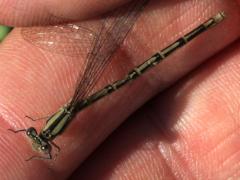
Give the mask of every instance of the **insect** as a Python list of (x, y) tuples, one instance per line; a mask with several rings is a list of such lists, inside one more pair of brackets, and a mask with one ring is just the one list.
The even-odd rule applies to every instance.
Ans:
[(44, 156), (33, 156), (26, 160), (28, 161), (34, 159), (53, 159), (51, 152), (53, 146), (59, 150), (61, 149), (52, 141), (65, 130), (67, 126), (73, 119), (77, 113), (102, 98), (108, 95), (137, 78), (145, 72), (160, 63), (164, 59), (171, 54), (205, 31), (221, 22), (225, 16), (223, 12), (220, 12), (187, 34), (154, 55), (141, 64), (137, 66), (127, 74), (124, 78), (106, 86), (102, 89), (91, 95), (88, 94), (94, 86), (101, 75), (104, 69), (109, 63), (111, 61), (111, 57), (121, 44), (139, 16), (141, 12), (148, 2), (150, 0), (133, 0), (129, 5), (114, 12), (110, 19), (104, 21), (98, 33), (94, 35), (93, 45), (87, 57), (87, 64), (83, 76), (77, 80), (77, 84), (76, 89), (72, 98), (68, 103), (63, 106), (47, 120), (45, 125), (38, 134), (35, 128), (31, 127), (27, 129), (16, 130), (8, 129), (15, 133), (22, 132), (26, 132), (26, 134), (32, 141), (33, 147), (44, 154)]

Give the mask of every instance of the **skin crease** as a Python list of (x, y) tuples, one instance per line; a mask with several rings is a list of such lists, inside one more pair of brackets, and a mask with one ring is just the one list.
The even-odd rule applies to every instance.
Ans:
[[(94, 90), (120, 78), (134, 66), (142, 62), (147, 58), (219, 11), (224, 10), (227, 15), (226, 20), (171, 56), (163, 63), (127, 87), (120, 90), (79, 114), (63, 135), (55, 141), (62, 149), (56, 160), (50, 161), (37, 160), (28, 162), (23, 161), (34, 154), (26, 137), (22, 134), (12, 134), (6, 130), (10, 128), (19, 129), (33, 126), (40, 129), (44, 122), (40, 121), (34, 122), (24, 118), (25, 114), (34, 117), (42, 117), (54, 112), (71, 97), (77, 72), (82, 64), (81, 58), (68, 57), (40, 49), (22, 38), (20, 28), (16, 28), (1, 45), (0, 54), (0, 110), (1, 114), (0, 127), (0, 169), (1, 179), (119, 179), (225, 179), (229, 177), (239, 178), (239, 111), (239, 54), (240, 43), (238, 40), (240, 29), (239, 1), (213, 0), (194, 1), (190, 0), (181, 1), (174, 0), (170, 1), (153, 1), (149, 4), (120, 49), (116, 54), (112, 63), (106, 70)], [(6, 24), (27, 25), (35, 24), (33, 19), (39, 24), (42, 20), (39, 14), (44, 14), (44, 8), (39, 7), (39, 11), (27, 8), (33, 6), (31, 2), (26, 0), (15, 6), (27, 7), (24, 11), (24, 17), (29, 16), (36, 18), (21, 18), (23, 14), (17, 10), (14, 14), (9, 13), (6, 18), (0, 13), (0, 20)], [(97, 149), (98, 145), (126, 119), (128, 120)], [(10, 1), (2, 0), (0, 7), (8, 11)], [(150, 101), (146, 103), (153, 95), (158, 95)], [(64, 0), (62, 8), (63, 12), (71, 12), (68, 10), (64, 11)], [(95, 148), (97, 150), (86, 160)], [(184, 75), (188, 75), (180, 80)], [(87, 17), (87, 14), (81, 16)]]

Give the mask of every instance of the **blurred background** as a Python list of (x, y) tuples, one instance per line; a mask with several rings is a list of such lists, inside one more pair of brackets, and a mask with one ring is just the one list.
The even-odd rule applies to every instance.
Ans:
[(0, 25), (0, 42), (4, 41), (3, 40), (12, 29), (11, 27), (4, 26)]

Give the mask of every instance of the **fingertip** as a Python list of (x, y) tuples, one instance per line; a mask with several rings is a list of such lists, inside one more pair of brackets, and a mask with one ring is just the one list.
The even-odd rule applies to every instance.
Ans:
[(124, 4), (130, 0), (114, 0), (108, 1), (90, 0), (83, 0), (79, 1), (73, 0), (46, 0), (40, 1), (34, 0), (36, 1), (24, 0), (19, 1), (17, 0), (0, 0), (0, 23), (5, 25), (12, 26), (26, 26), (39, 25), (43, 25), (60, 24), (58, 23), (77, 21), (87, 19), (99, 15)]

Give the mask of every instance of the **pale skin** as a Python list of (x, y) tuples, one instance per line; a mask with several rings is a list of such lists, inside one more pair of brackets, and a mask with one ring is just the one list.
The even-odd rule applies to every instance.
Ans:
[[(174, 54), (161, 64), (130, 85), (121, 89), (102, 100), (80, 114), (62, 135), (54, 141), (62, 148), (56, 160), (49, 161), (43, 160), (24, 161), (31, 156), (38, 154), (32, 150), (31, 145), (24, 134), (14, 134), (6, 130), (10, 128), (17, 129), (27, 128), (33, 126), (40, 130), (45, 120), (34, 122), (23, 117), (27, 115), (33, 117), (43, 117), (54, 112), (70, 98), (81, 60), (71, 61), (64, 56), (40, 49), (22, 39), (20, 28), (16, 28), (1, 45), (0, 54), (0, 111), (1, 115), (0, 126), (0, 169), (1, 179), (74, 179), (188, 179), (225, 179), (229, 177), (236, 178), (240, 176), (239, 103), (239, 85), (240, 45), (238, 40), (240, 33), (240, 1), (234, 0), (212, 0), (190, 1), (154, 1), (149, 4), (115, 57), (123, 57), (124, 62), (115, 60), (103, 75), (96, 89), (121, 77), (132, 67), (140, 63), (157, 51), (220, 11), (225, 11), (227, 15), (226, 20)], [(103, 4), (99, 1), (75, 0), (55, 0), (35, 1), (25, 0), (18, 4), (16, 0), (0, 1), (0, 17), (1, 23), (19, 26), (31, 26), (35, 24), (51, 24), (49, 14), (66, 19), (73, 19), (82, 20), (101, 13), (126, 2), (119, 0)], [(109, 136), (109, 138), (99, 147), (100, 143)], [(109, 76), (107, 72), (115, 73)], [(145, 103), (154, 96), (150, 102)], [(116, 129), (121, 124), (120, 128)]]

